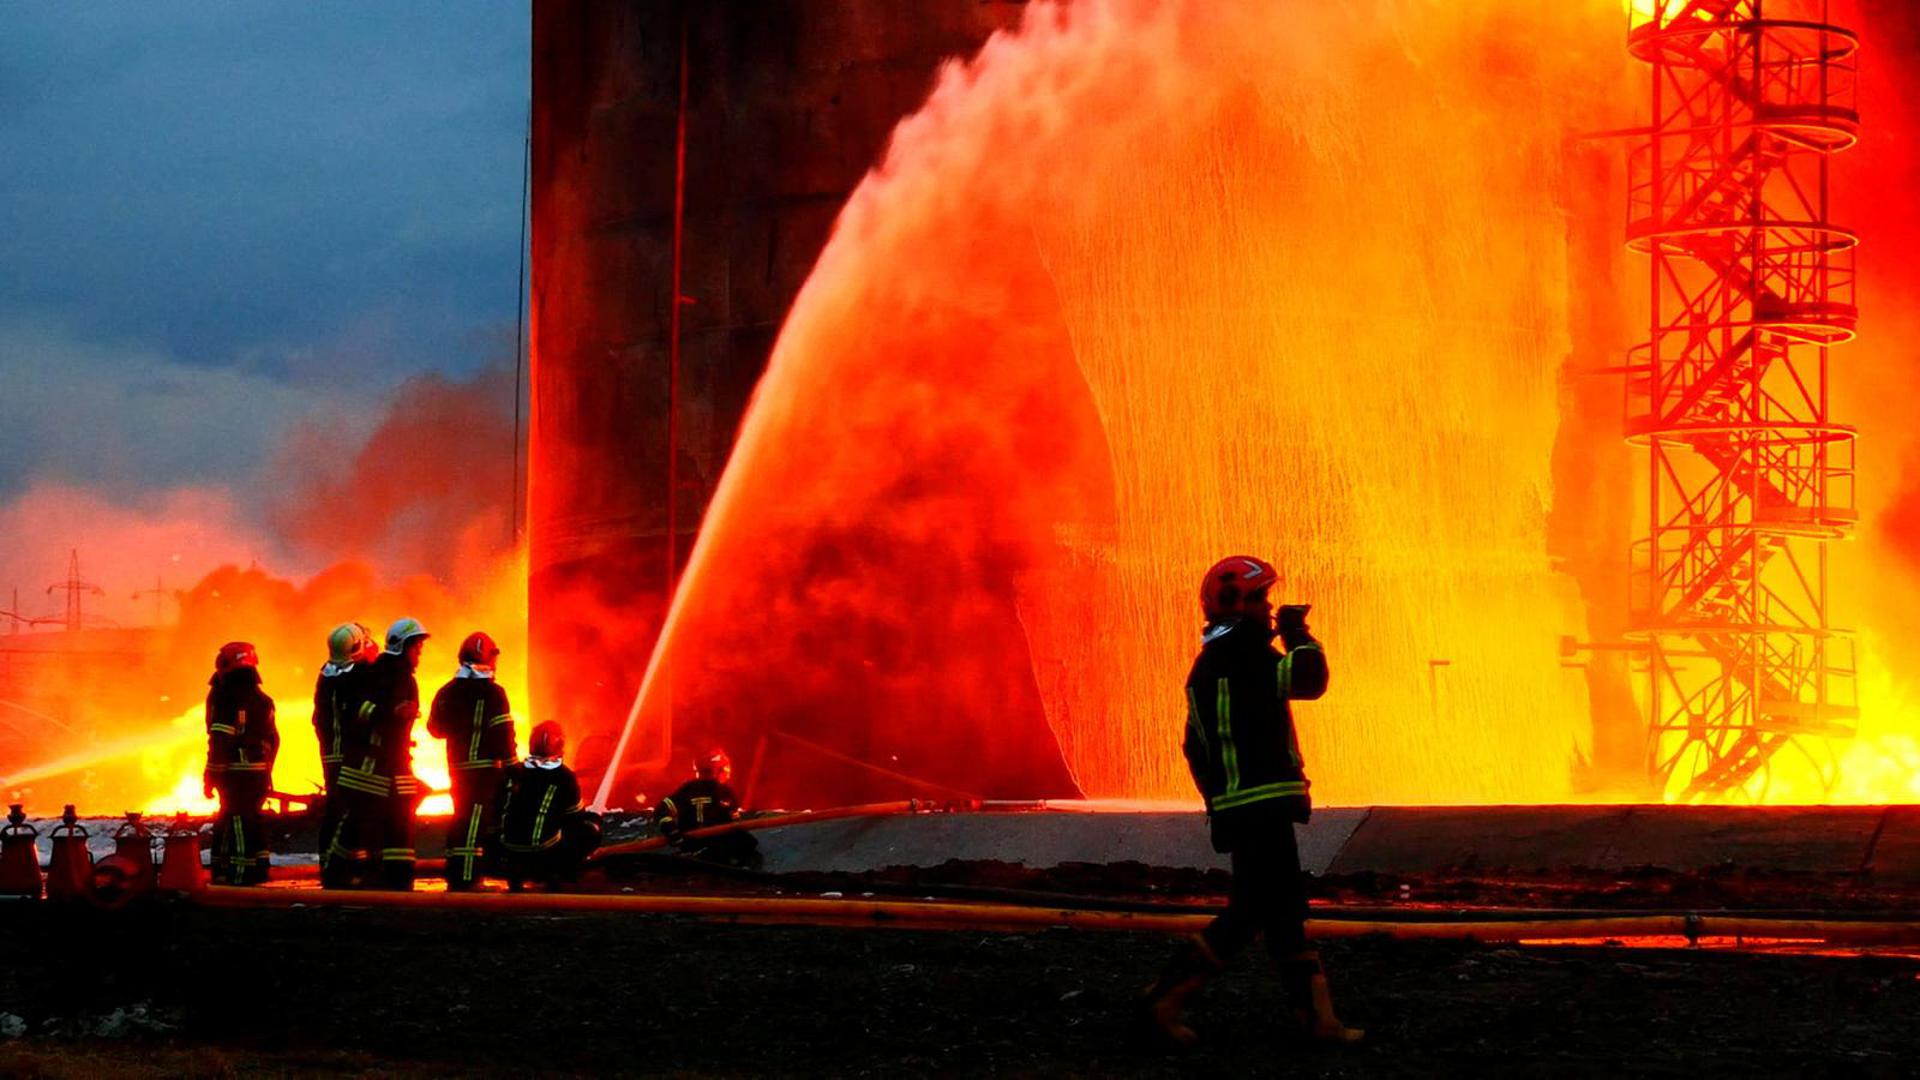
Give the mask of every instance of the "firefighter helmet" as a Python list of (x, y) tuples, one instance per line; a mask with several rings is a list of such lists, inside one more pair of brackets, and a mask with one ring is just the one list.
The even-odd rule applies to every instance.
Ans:
[(494, 666), (501, 652), (500, 648), (490, 636), (484, 632), (476, 631), (465, 638), (460, 647), (458, 657), (459, 663), (478, 668), (490, 668)]
[(529, 737), (529, 753), (533, 758), (556, 759), (563, 756), (565, 747), (565, 737), (563, 727), (556, 721), (548, 720), (535, 726)]
[(371, 632), (362, 624), (354, 622), (339, 624), (328, 636), (329, 662), (339, 665), (353, 664), (363, 659), (372, 640)]
[(225, 644), (218, 651), (215, 662), (215, 673), (221, 673), (240, 667), (257, 667), (258, 663), (257, 653), (254, 646), (247, 642), (237, 641)]
[(387, 631), (385, 652), (398, 656), (403, 653), (407, 642), (416, 638), (425, 638), (431, 636), (417, 619), (406, 617), (395, 621)]
[(715, 748), (695, 761), (694, 766), (696, 776), (702, 779), (709, 779), (724, 783), (729, 781), (731, 773), (731, 761), (729, 755), (722, 749)]
[(1278, 581), (1277, 571), (1271, 564), (1253, 556), (1233, 556), (1221, 560), (1208, 570), (1201, 586), (1200, 597), (1205, 616), (1210, 620), (1231, 618), (1244, 614), (1243, 603), (1248, 596), (1272, 586)]

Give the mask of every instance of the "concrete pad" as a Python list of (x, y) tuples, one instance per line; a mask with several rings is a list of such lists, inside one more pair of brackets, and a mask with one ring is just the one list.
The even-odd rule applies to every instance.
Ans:
[(1330, 864), (1330, 874), (1373, 873), (1410, 876), (1460, 872), (1544, 871), (1580, 867), (1600, 867), (1631, 814), (1631, 808), (1606, 806), (1493, 806), (1485, 807), (1375, 807)]
[(1650, 867), (1682, 872), (1739, 867), (1768, 872), (1855, 873), (1865, 867), (1885, 808), (1864, 807), (1636, 807), (1617, 834), (1599, 867), (1614, 869)]
[(1920, 806), (1899, 806), (1887, 808), (1884, 813), (1880, 830), (1870, 855), (1868, 868), (1875, 881), (1902, 884), (1920, 883)]
[[(766, 871), (859, 873), (897, 867), (936, 867), (950, 860), (1002, 862), (1046, 870), (1070, 863), (1139, 863), (1160, 869), (1227, 870), (1229, 858), (1212, 850), (1204, 815), (1198, 812), (1034, 812), (912, 815), (830, 821), (768, 829), (759, 833)], [(1322, 873), (1368, 813), (1360, 809), (1316, 810), (1311, 824), (1298, 830), (1303, 866), (1310, 873)]]

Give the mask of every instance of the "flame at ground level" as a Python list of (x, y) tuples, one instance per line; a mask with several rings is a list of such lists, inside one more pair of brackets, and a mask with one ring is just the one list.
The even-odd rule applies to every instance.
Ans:
[(524, 692), (527, 657), (524, 553), (503, 556), (462, 584), (447, 585), (423, 577), (383, 584), (367, 565), (341, 564), (297, 585), (255, 570), (221, 569), (183, 595), (180, 625), (152, 632), (146, 660), (121, 681), (136, 687), (166, 691), (146, 698), (150, 705), (129, 705), (129, 693), (103, 694), (96, 677), (50, 665), (47, 679), (71, 681), (72, 733), (47, 745), (60, 747), (0, 773), (0, 786), (23, 795), (37, 813), (50, 813), (69, 801), (93, 813), (135, 809), (158, 815), (212, 812), (218, 804), (201, 793), (206, 741), (202, 704), (209, 661), (221, 642), (249, 639), (259, 650), (264, 688), (275, 700), (281, 748), (273, 773), (274, 790), (295, 796), (318, 793), (323, 779), (311, 708), (314, 679), (326, 656), (326, 635), (338, 623), (356, 618), (380, 633), (401, 614), (419, 618), (432, 633), (419, 671), (423, 714), (414, 731), (415, 774), (437, 792), (422, 801), (421, 814), (451, 812), (444, 744), (425, 732), (426, 710), (434, 694), (456, 669), (455, 653), (462, 638), (473, 630), (487, 630), (503, 649), (497, 675), (515, 707), (517, 735), (523, 741), (529, 723)]

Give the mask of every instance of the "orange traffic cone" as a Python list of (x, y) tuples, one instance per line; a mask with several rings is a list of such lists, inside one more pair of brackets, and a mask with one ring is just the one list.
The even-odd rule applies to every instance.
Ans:
[(61, 823), (51, 830), (52, 854), (46, 884), (47, 900), (69, 902), (86, 899), (92, 884), (92, 859), (87, 847), (88, 831), (78, 824), (74, 806), (70, 804), (64, 808)]
[(200, 832), (189, 820), (185, 813), (180, 813), (166, 832), (162, 862), (158, 875), (158, 887), (163, 890), (182, 892), (194, 892), (205, 888), (207, 881), (206, 873), (201, 863)]
[(17, 803), (10, 806), (6, 825), (0, 828), (0, 895), (40, 898), (42, 890), (42, 877), (36, 848), (37, 830), (27, 824), (22, 805)]
[(94, 865), (92, 876), (92, 899), (97, 906), (109, 909), (118, 909), (152, 892), (156, 884), (156, 873), (152, 851), (152, 835), (138, 812), (127, 812), (125, 821), (114, 833), (115, 852)]

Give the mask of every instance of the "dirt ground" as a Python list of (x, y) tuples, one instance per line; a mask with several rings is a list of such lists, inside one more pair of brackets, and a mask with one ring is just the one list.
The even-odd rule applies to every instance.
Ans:
[(1204, 995), (1195, 1015), (1208, 1045), (1183, 1059), (1144, 1052), (1129, 1036), (1125, 1006), (1170, 950), (1166, 938), (1098, 933), (999, 934), (718, 925), (673, 918), (612, 915), (537, 916), (358, 909), (216, 910), (180, 905), (110, 915), (17, 903), (0, 908), (0, 1015), (0, 1031), (25, 1024), (25, 1035), (0, 1040), (0, 1076), (576, 1074), (814, 1076), (984, 1075), (1529, 1075), (1910, 1074), (1920, 1054), (1920, 961), (1895, 957), (1794, 956), (1611, 948), (1511, 948), (1356, 939), (1325, 950), (1346, 1019), (1371, 1031), (1366, 1048), (1336, 1053), (1300, 1048), (1282, 1030), (1283, 1005), (1260, 957), (1248, 956)]

